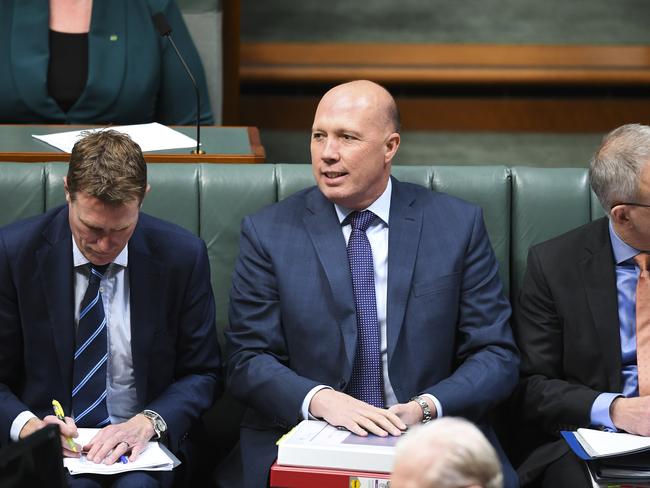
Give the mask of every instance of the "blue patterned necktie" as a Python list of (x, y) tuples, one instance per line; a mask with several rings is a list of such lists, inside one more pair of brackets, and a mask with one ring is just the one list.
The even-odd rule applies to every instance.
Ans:
[(361, 212), (352, 212), (346, 220), (351, 224), (352, 230), (348, 243), (347, 251), (352, 279), (353, 291), (357, 320), (357, 347), (350, 382), (346, 391), (352, 396), (362, 401), (380, 408), (384, 408), (382, 370), (380, 352), (380, 335), (377, 310), (372, 250), (367, 236), (366, 231), (376, 216), (369, 210)]
[(72, 402), (75, 422), (78, 427), (100, 427), (110, 423), (106, 403), (106, 386), (108, 353), (107, 340), (107, 326), (100, 288), (100, 282), (108, 266), (95, 266), (89, 263), (90, 271), (89, 284), (80, 307), (74, 358)]

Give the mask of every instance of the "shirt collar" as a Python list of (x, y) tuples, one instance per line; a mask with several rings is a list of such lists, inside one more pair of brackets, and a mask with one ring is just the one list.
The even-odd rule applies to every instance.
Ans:
[[(363, 210), (370, 210), (387, 225), (389, 224), (390, 205), (392, 192), (392, 182), (389, 177), (387, 186), (383, 193), (368, 207)], [(334, 205), (340, 223), (342, 224), (345, 219), (353, 210), (346, 208), (335, 203)]]
[(609, 230), (611, 243), (615, 261), (617, 265), (619, 265), (635, 257), (640, 251), (630, 246), (621, 239), (616, 233), (610, 219), (609, 226)]
[[(82, 253), (78, 247), (73, 236), (72, 241), (73, 263), (74, 267), (77, 267), (85, 265), (89, 263), (89, 261)], [(124, 248), (118, 255), (113, 262), (118, 265), (126, 268), (128, 263), (128, 243)]]

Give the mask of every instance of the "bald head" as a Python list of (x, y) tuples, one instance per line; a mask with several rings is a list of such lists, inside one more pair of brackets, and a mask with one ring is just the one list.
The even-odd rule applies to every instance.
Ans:
[(342, 104), (352, 104), (359, 108), (367, 107), (373, 109), (375, 117), (373, 121), (383, 125), (391, 132), (395, 132), (399, 133), (401, 128), (401, 122), (398, 107), (392, 95), (382, 86), (374, 82), (367, 80), (357, 80), (338, 85), (326, 92), (319, 103), (319, 107), (323, 104), (337, 103)]
[(399, 118), (395, 101), (386, 89), (375, 83), (365, 80), (359, 80), (334, 87), (323, 96), (317, 108), (312, 128), (311, 149), (313, 174), (321, 191), (328, 200), (352, 210), (362, 210), (372, 204), (386, 189), (390, 177), (391, 165), (400, 143)]

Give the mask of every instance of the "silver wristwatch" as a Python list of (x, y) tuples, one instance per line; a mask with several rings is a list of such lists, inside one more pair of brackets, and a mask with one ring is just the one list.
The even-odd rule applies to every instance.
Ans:
[(421, 396), (416, 396), (412, 398), (411, 397), (410, 401), (414, 401), (418, 403), (421, 408), (423, 412), (423, 416), (422, 423), (425, 424), (429, 422), (433, 419), (432, 414), (427, 401)]
[(159, 439), (166, 433), (167, 429), (167, 425), (163, 418), (157, 413), (151, 410), (144, 410), (142, 413), (144, 416), (151, 420), (154, 430), (155, 434), (154, 439)]

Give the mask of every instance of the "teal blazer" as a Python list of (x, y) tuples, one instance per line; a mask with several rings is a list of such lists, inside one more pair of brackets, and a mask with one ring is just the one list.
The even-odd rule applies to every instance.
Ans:
[(47, 91), (47, 78), (49, 55), (49, 9), (47, 0), (1, 0), (0, 5), (0, 123), (134, 124), (157, 121), (166, 124), (194, 124), (196, 107), (193, 87), (167, 39), (160, 37), (151, 20), (153, 14), (163, 12), (172, 28), (172, 36), (197, 80), (201, 96), (201, 119), (204, 124), (214, 123), (210, 108), (204, 72), (198, 54), (174, 0), (94, 0), (89, 37), (88, 79), (85, 89), (75, 104), (65, 114)]

